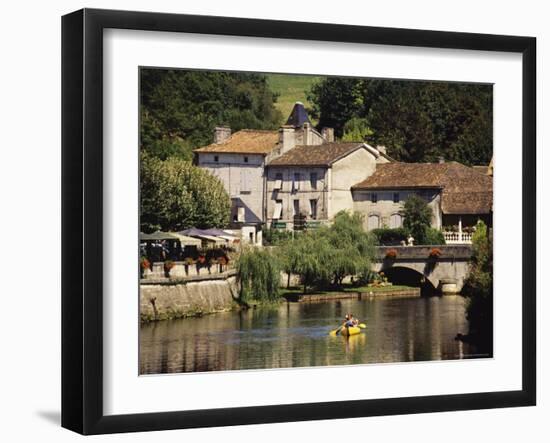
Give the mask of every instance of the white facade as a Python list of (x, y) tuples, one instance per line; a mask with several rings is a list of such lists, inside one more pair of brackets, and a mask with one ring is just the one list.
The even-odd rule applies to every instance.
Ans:
[(232, 201), (231, 221), (241, 223), (261, 223), (263, 219), (263, 177), (265, 162), (265, 156), (260, 154), (207, 153), (198, 153), (198, 166), (206, 169), (221, 180), (230, 196)]

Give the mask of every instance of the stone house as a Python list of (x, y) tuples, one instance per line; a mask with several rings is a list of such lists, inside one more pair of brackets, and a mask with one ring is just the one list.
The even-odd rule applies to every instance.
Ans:
[(369, 230), (382, 227), (396, 228), (402, 226), (403, 220), (400, 214), (404, 202), (413, 192), (425, 199), (433, 212), (432, 226), (439, 229), (446, 227), (444, 234), (448, 243), (470, 242), (471, 228), (479, 218), (492, 225), (492, 184), (493, 162), (487, 167), (472, 168), (455, 162), (423, 163), (398, 163), (388, 156), (384, 147), (373, 147), (363, 142), (335, 142), (333, 129), (325, 128), (319, 132), (314, 129), (302, 104), (297, 101), (285, 125), (278, 130), (257, 130), (243, 129), (232, 134), (230, 128), (217, 126), (213, 144), (194, 150), (196, 163), (221, 179), (232, 200), (231, 218), (232, 228), (241, 230), (243, 241), (261, 245), (262, 226), (290, 229), (296, 228), (295, 222), (317, 225), (328, 222), (341, 210), (353, 210), (365, 216), (365, 228)]
[(488, 174), (456, 162), (445, 162), (441, 160), (439, 163), (404, 163), (396, 162), (378, 165), (375, 172), (364, 180), (352, 186), (351, 191), (353, 195), (353, 209), (365, 215), (365, 226), (368, 230), (383, 227), (395, 228), (402, 226), (403, 221), (400, 212), (404, 202), (412, 192), (419, 195), (426, 200), (433, 212), (432, 226), (443, 230), (447, 243), (463, 243), (471, 241), (471, 228), (481, 219), (490, 226), (492, 222), (492, 177)]
[(328, 142), (314, 146), (297, 146), (268, 163), (266, 178), (266, 221), (268, 225), (289, 228), (294, 227), (295, 220), (301, 218), (312, 224), (330, 220), (341, 210), (350, 210), (353, 205), (351, 187), (360, 180), (364, 179), (375, 171), (377, 164), (391, 161), (388, 156), (379, 150), (361, 142), (342, 143)]
[(194, 150), (196, 164), (221, 179), (231, 198), (232, 203), (231, 214), (232, 228), (241, 229), (243, 241), (254, 243), (261, 243), (261, 228), (265, 220), (265, 167), (271, 160), (283, 155), (297, 146), (313, 146), (328, 142), (333, 138), (333, 131), (327, 128), (320, 133), (314, 129), (302, 104), (297, 101), (285, 125), (278, 130), (259, 130), (243, 129), (232, 134), (229, 127), (215, 127), (214, 143)]

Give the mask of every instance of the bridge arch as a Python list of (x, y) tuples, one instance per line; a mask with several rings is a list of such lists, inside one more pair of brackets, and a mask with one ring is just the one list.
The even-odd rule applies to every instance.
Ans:
[(402, 285), (420, 287), (422, 295), (429, 295), (434, 294), (437, 290), (440, 282), (436, 279), (432, 279), (414, 267), (400, 265), (381, 268), (381, 271), (388, 277), (389, 281), (396, 285)]

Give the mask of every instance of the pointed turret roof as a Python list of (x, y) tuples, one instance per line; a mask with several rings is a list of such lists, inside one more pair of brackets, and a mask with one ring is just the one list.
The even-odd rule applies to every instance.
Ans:
[(299, 127), (306, 123), (311, 124), (307, 113), (304, 106), (302, 102), (296, 102), (287, 120), (286, 125), (290, 126)]

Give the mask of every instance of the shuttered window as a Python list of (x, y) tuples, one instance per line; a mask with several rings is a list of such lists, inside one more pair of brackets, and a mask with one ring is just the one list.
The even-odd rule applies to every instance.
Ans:
[(282, 200), (277, 200), (275, 204), (273, 216), (273, 219), (279, 219), (281, 218), (282, 210)]
[(376, 229), (379, 228), (380, 224), (380, 220), (379, 216), (375, 214), (372, 214), (368, 216), (368, 230)]

